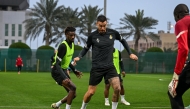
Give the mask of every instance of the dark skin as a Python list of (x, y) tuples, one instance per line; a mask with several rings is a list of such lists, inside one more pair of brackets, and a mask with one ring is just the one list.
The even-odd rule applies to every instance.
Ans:
[[(72, 103), (72, 99), (74, 99), (76, 95), (76, 87), (72, 81), (68, 78), (66, 78), (66, 79), (62, 81), (62, 86), (67, 90), (68, 94), (68, 95), (61, 100), (62, 103), (66, 103), (70, 105)], [(75, 32), (67, 32), (66, 36), (66, 40), (69, 44), (70, 43), (74, 42), (75, 34)], [(78, 72), (76, 73), (75, 73), (78, 79), (79, 78), (80, 79), (82, 75), (82, 72)]]
[(174, 18), (176, 22), (183, 18), (185, 16), (190, 14), (185, 13), (187, 14), (181, 13), (177, 14), (174, 14)]

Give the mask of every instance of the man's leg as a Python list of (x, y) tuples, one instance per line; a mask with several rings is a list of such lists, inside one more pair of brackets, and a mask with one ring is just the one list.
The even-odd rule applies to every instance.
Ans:
[(95, 93), (96, 89), (96, 86), (89, 85), (88, 90), (85, 94), (83, 98), (83, 101), (81, 109), (86, 109), (87, 105), (91, 98)]
[[(105, 80), (105, 90), (104, 90), (105, 104), (106, 106), (110, 106), (109, 99), (109, 93), (110, 85), (108, 81), (109, 80)], [(106, 81), (107, 81), (107, 82), (106, 83)]]
[(121, 89), (120, 93), (121, 99), (121, 103), (125, 104), (126, 105), (130, 105), (130, 103), (125, 100), (125, 92), (122, 80), (120, 83)]
[(71, 107), (72, 101), (76, 96), (76, 88), (73, 82), (71, 81), (68, 83), (67, 83), (63, 81), (62, 84), (68, 93), (68, 95), (66, 96), (61, 100), (56, 103), (51, 104), (55, 106), (52, 106), (52, 108), (56, 109), (60, 109), (58, 108), (62, 105), (60, 104), (66, 103), (66, 108), (64, 109), (70, 109)]
[(189, 80), (189, 76), (188, 78), (187, 76), (189, 72), (188, 70), (184, 69), (179, 77), (178, 84), (176, 88), (176, 91), (177, 95), (173, 98), (168, 91), (168, 95), (170, 100), (171, 108), (174, 109), (184, 109), (184, 106), (182, 96), (185, 92), (185, 91), (189, 89), (190, 85), (190, 83), (187, 83), (187, 77)]
[(18, 74), (20, 74), (20, 72), (21, 66), (19, 64), (17, 68), (18, 68)]
[(119, 98), (120, 90), (121, 90), (120, 85), (119, 77), (113, 77), (109, 79), (110, 84), (113, 88), (114, 91), (112, 99), (112, 109), (117, 109), (118, 102)]

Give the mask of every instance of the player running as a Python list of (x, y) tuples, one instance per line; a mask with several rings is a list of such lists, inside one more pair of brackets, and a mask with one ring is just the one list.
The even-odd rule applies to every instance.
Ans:
[(86, 109), (86, 107), (91, 98), (94, 94), (96, 90), (97, 85), (101, 82), (103, 77), (104, 77), (104, 79), (109, 81), (110, 84), (113, 88), (114, 92), (112, 100), (112, 109), (116, 109), (118, 104), (120, 89), (120, 83), (118, 75), (116, 70), (113, 64), (113, 48), (114, 42), (115, 40), (119, 40), (127, 51), (131, 59), (137, 60), (138, 58), (136, 55), (132, 54), (130, 49), (127, 43), (118, 32), (112, 29), (108, 29), (107, 26), (107, 18), (103, 15), (101, 15), (97, 17), (97, 23), (96, 21), (97, 30), (91, 33), (91, 35), (89, 35), (85, 46), (80, 53), (78, 57), (74, 58), (74, 62), (79, 61), (87, 52), (92, 45), (92, 67), (90, 72), (90, 76), (88, 90), (85, 94), (83, 99), (83, 103), (82, 104), (81, 109)]
[(79, 79), (82, 75), (82, 73), (81, 72), (76, 70), (74, 66), (70, 63), (70, 61), (72, 58), (74, 51), (74, 45), (75, 31), (76, 29), (73, 27), (67, 27), (65, 30), (65, 32), (66, 40), (61, 43), (58, 48), (58, 50), (54, 57), (55, 61), (53, 64), (53, 68), (52, 69), (51, 74), (53, 78), (59, 85), (64, 87), (68, 93), (65, 97), (56, 103), (54, 103), (50, 106), (55, 109), (60, 109), (61, 104), (66, 103), (66, 108), (64, 109), (70, 109), (71, 107), (72, 101), (76, 96), (76, 87), (72, 81), (71, 82), (70, 77), (67, 73), (67, 68), (70, 67)]

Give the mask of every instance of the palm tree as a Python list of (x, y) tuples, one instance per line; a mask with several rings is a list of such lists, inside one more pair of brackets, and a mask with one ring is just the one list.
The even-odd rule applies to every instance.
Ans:
[[(136, 15), (130, 15), (125, 13), (125, 16), (119, 20), (121, 21), (120, 24), (123, 24), (125, 29), (129, 30), (130, 31), (122, 34), (126, 37), (127, 37), (127, 38), (132, 36), (133, 35), (134, 35), (135, 45), (135, 51), (138, 51), (138, 42), (141, 37), (146, 39), (147, 33), (146, 35), (145, 30), (150, 29), (156, 29), (152, 26), (154, 26), (158, 24), (158, 20), (156, 20), (150, 17), (144, 17), (144, 10), (138, 10), (137, 12), (136, 10)], [(149, 38), (154, 38), (155, 34), (151, 33), (150, 35), (147, 35), (151, 37)]]
[[(59, 21), (58, 23), (57, 21), (57, 27), (53, 29), (55, 30), (55, 31), (53, 35), (54, 35), (58, 36), (54, 38), (53, 41), (55, 44), (56, 42), (56, 46), (62, 42), (65, 38), (64, 36), (63, 38), (64, 30), (67, 26), (72, 26), (76, 28), (78, 28), (82, 26), (82, 22), (81, 24), (80, 20), (79, 16), (80, 17), (82, 13), (80, 12), (78, 12), (78, 8), (74, 9), (74, 10), (70, 7), (66, 7), (68, 8), (64, 8), (64, 10), (62, 14), (62, 16)], [(80, 38), (77, 34), (76, 36), (77, 40), (77, 42), (80, 42), (81, 39)]]
[(25, 33), (25, 37), (26, 39), (30, 38), (30, 40), (35, 40), (43, 31), (43, 41), (45, 41), (45, 45), (50, 45), (53, 41), (52, 42), (53, 36), (54, 28), (57, 28), (57, 23), (63, 12), (64, 7), (63, 5), (59, 6), (57, 6), (58, 0), (40, 0), (40, 2), (37, 2), (35, 6), (34, 4), (34, 8), (30, 8), (29, 16), (30, 18), (25, 20), (24, 23), (26, 23), (25, 27), (26, 29)]
[[(95, 6), (93, 7), (90, 5), (87, 7), (85, 4), (84, 7), (83, 7), (81, 12), (83, 13), (80, 18), (81, 20), (81, 22), (83, 25), (80, 30), (80, 34), (81, 33), (86, 36), (89, 36), (92, 31), (92, 30), (96, 28), (96, 19), (100, 13), (103, 9), (98, 8), (98, 6)], [(84, 40), (86, 40), (86, 38), (81, 38)]]

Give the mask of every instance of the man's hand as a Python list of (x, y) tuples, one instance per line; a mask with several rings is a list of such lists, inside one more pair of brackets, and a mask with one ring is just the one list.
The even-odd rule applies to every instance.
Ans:
[(22, 66), (23, 68), (23, 63)]
[(179, 75), (177, 75), (174, 71), (173, 77), (171, 81), (168, 86), (168, 89), (170, 94), (173, 98), (177, 95), (176, 90), (177, 84), (178, 86), (178, 81)]
[(138, 57), (134, 54), (130, 54), (130, 58), (136, 61), (138, 60)]
[(18, 66), (16, 65), (15, 65), (16, 67)]
[(74, 71), (74, 72), (78, 79), (79, 77), (79, 79), (83, 76), (82, 72), (81, 72), (77, 70)]
[(76, 65), (76, 62), (80, 60), (80, 58), (79, 57), (75, 57), (73, 60), (73, 65)]
[(122, 71), (122, 76), (125, 77), (125, 71)]
[(54, 66), (51, 66), (52, 69)]

